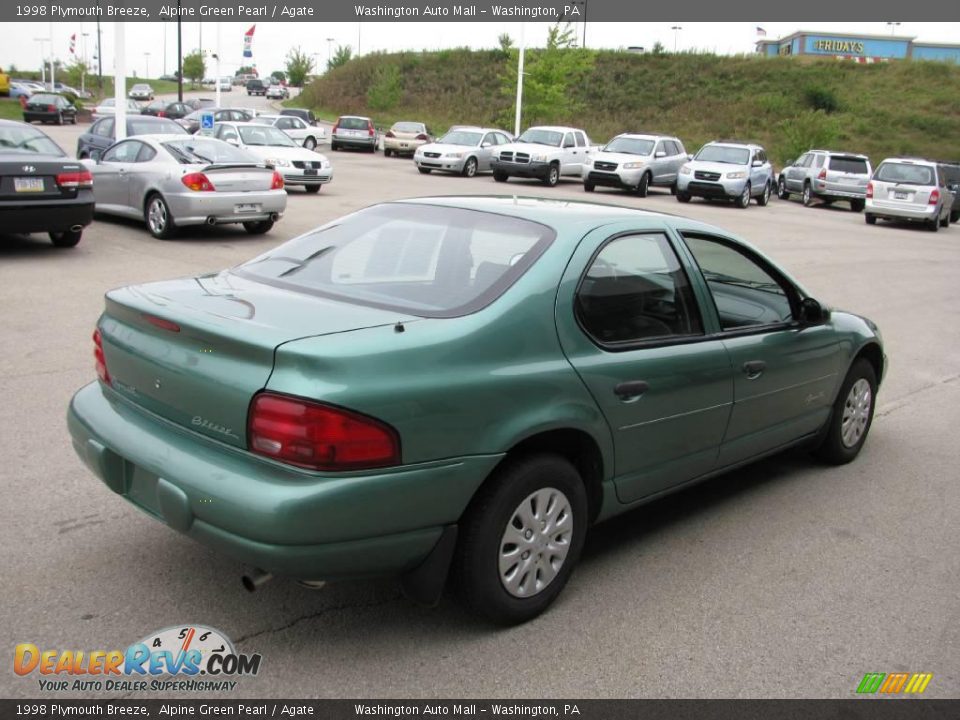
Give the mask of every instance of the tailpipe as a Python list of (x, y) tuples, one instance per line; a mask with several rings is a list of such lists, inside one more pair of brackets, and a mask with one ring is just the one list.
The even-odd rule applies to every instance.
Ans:
[(217, 223), (216, 217), (212, 216), (208, 216), (205, 221), (207, 225), (212, 226), (216, 225)]
[(279, 219), (279, 213), (274, 212), (270, 214), (270, 221), (276, 223)]
[(254, 569), (241, 577), (241, 582), (243, 586), (247, 591), (252, 593), (274, 578), (271, 573), (258, 569)]
[(84, 226), (79, 224), (77, 224), (70, 227), (70, 231), (73, 232), (79, 232), (83, 230)]

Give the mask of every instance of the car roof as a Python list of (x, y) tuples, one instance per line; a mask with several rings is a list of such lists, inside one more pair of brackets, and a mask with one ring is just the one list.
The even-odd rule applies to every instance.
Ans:
[(349, 118), (365, 120), (371, 120), (371, 118), (367, 116), (349, 115), (340, 115), (339, 118), (342, 119)]
[(580, 129), (567, 126), (565, 126), (535, 125), (537, 126), (531, 126), (526, 130), (543, 130), (561, 132), (566, 133), (564, 132), (576, 131)]
[(840, 155), (865, 159), (868, 159), (868, 156), (860, 153), (819, 149), (813, 149), (806, 151), (809, 153), (821, 153), (831, 155)]
[(707, 143), (704, 145), (719, 145), (748, 148), (763, 149), (761, 144), (747, 141), (729, 140), (715, 140)]
[(908, 157), (892, 157), (890, 158), (886, 158), (880, 163), (895, 162), (909, 164), (925, 165), (934, 166), (938, 164), (937, 161), (924, 158)]
[(678, 140), (676, 136), (666, 134), (658, 133), (632, 132), (626, 132), (618, 135), (615, 137), (625, 137), (633, 139), (651, 139), (649, 140), (663, 139)]

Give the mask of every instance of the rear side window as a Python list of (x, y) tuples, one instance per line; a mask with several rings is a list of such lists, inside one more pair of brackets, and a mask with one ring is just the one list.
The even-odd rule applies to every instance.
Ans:
[(934, 170), (928, 166), (905, 163), (895, 163), (883, 163), (876, 172), (875, 179), (885, 182), (901, 183), (917, 185), (935, 185)]
[(367, 208), (316, 231), (292, 240), (238, 268), (235, 272), (258, 281), (296, 291), (405, 312), (424, 317), (456, 317), (474, 312), (494, 301), (536, 261), (554, 239), (555, 231), (538, 223), (479, 211), (429, 205), (394, 203)]
[(869, 172), (866, 158), (861, 158), (838, 156), (831, 156), (829, 159), (829, 169), (840, 172), (859, 174), (867, 175)]

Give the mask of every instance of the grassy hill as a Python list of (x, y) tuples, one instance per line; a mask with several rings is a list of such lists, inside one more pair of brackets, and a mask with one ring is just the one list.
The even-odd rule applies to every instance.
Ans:
[[(691, 153), (709, 139), (740, 138), (761, 141), (778, 164), (815, 145), (868, 153), (876, 163), (885, 156), (905, 154), (960, 159), (960, 66), (945, 63), (900, 61), (873, 65), (805, 57), (718, 56), (698, 53), (643, 55), (613, 51), (565, 50), (564, 73), (536, 72), (536, 66), (549, 52), (533, 50), (526, 55), (531, 100), (521, 124), (560, 123), (583, 127), (598, 144), (626, 130), (655, 130), (679, 135)], [(295, 102), (327, 116), (343, 113), (367, 114), (384, 126), (400, 119), (424, 121), (438, 132), (452, 124), (490, 124), (513, 129), (516, 52), (455, 49), (432, 52), (377, 53), (355, 59), (315, 80)]]

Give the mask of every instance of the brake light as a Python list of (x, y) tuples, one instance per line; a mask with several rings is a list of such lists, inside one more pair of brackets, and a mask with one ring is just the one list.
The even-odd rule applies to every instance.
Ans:
[(142, 314), (143, 319), (154, 326), (171, 332), (179, 333), (181, 329), (179, 325), (169, 320), (148, 314)]
[(935, 188), (931, 191), (928, 202), (929, 205), (934, 205), (939, 202), (940, 196), (939, 190)]
[(157, 117), (166, 117), (166, 116), (165, 112), (161, 110), (157, 112)]
[(866, 190), (866, 198), (871, 199), (874, 197), (874, 187), (872, 182), (868, 182)]
[(824, 181), (827, 177), (827, 171), (825, 167), (824, 169), (822, 169), (818, 175), (818, 180)]
[(97, 375), (101, 382), (110, 385), (111, 379), (106, 366), (102, 343), (102, 337), (99, 328), (96, 328), (92, 336), (93, 341), (95, 346), (94, 350), (95, 364)]
[(215, 191), (215, 187), (205, 174), (201, 172), (187, 173), (181, 177), (181, 182), (188, 188), (193, 191), (204, 192)]
[(378, 468), (400, 464), (400, 448), (399, 437), (394, 429), (378, 420), (340, 408), (294, 397), (265, 392), (255, 396), (250, 409), (248, 423), (248, 447), (254, 453), (289, 464), (310, 469), (336, 471)]
[(392, 130), (390, 131), (388, 131), (385, 135), (386, 138), (394, 138), (395, 136)]
[(374, 126), (372, 122), (368, 121), (368, 132), (371, 137), (375, 135), (375, 130)]
[(91, 172), (87, 170), (80, 171), (76, 171), (60, 173), (56, 176), (56, 182), (59, 187), (65, 189), (93, 188), (93, 178)]
[(338, 130), (339, 126), (339, 122), (338, 121), (333, 125), (332, 129), (332, 133), (334, 133)]
[(57, 112), (57, 107), (54, 105), (48, 105), (47, 107), (47, 111), (53, 113), (53, 112)]
[(284, 180), (282, 175), (278, 171), (274, 170), (272, 179), (271, 190), (284, 189)]
[(425, 134), (421, 133), (416, 136), (416, 139), (419, 140), (425, 141), (429, 141), (429, 137)]

